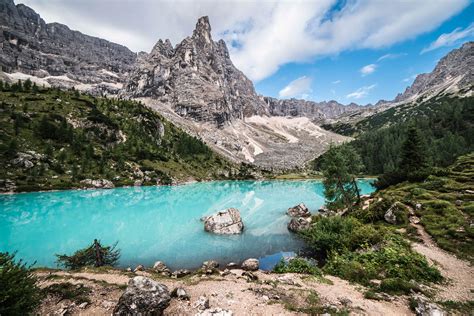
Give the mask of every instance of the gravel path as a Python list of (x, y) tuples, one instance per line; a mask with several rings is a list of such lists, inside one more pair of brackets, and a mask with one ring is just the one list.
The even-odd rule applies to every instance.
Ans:
[(465, 301), (474, 300), (474, 269), (469, 262), (462, 260), (440, 248), (426, 231), (423, 226), (412, 221), (411, 225), (416, 228), (419, 235), (422, 241), (422, 243), (413, 242), (412, 246), (414, 250), (424, 255), (428, 260), (437, 265), (441, 273), (448, 281), (447, 283), (437, 287), (436, 299), (441, 300)]

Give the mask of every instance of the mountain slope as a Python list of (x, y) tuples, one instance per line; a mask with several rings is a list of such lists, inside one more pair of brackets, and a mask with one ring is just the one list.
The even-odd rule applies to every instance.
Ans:
[(68, 88), (75, 86), (80, 89), (99, 92), (103, 91), (116, 93), (121, 87), (126, 75), (134, 64), (137, 55), (124, 46), (93, 37), (71, 30), (65, 25), (57, 23), (47, 23), (32, 9), (22, 4), (15, 5), (13, 0), (0, 0), (0, 69), (6, 73), (4, 79), (16, 80), (29, 78), (21, 74), (31, 75), (30, 79), (41, 84), (57, 86)]
[[(224, 159), (214, 153), (201, 141), (187, 134), (150, 109), (134, 101), (124, 101), (94, 97), (55, 89), (39, 89), (26, 85), (21, 89), (16, 85), (6, 87), (0, 86), (0, 191), (30, 191), (74, 188), (95, 185), (86, 179), (94, 180), (107, 179), (116, 186), (150, 184), (166, 184), (191, 179), (214, 179), (225, 178), (239, 172)], [(96, 185), (111, 185), (104, 182)]]

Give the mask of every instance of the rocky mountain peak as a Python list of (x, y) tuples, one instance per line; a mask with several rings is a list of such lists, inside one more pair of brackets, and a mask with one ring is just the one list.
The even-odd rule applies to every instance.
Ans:
[(193, 38), (196, 40), (200, 40), (202, 39), (205, 43), (210, 44), (211, 44), (212, 39), (211, 34), (211, 28), (208, 16), (204, 16), (199, 18), (196, 24), (195, 30), (193, 32)]
[(159, 40), (149, 55), (139, 59), (124, 88), (123, 97), (148, 97), (170, 105), (178, 115), (200, 122), (208, 122), (221, 126), (235, 119), (239, 119), (257, 114), (264, 114), (268, 113), (264, 102), (257, 96), (252, 82), (232, 64), (225, 41), (213, 42), (211, 35), (211, 28), (208, 17), (201, 17), (197, 22), (193, 35), (184, 39), (173, 49), (170, 42)]
[(454, 92), (463, 88), (471, 88), (474, 84), (474, 41), (464, 43), (460, 48), (453, 50), (441, 59), (437, 64), (434, 70), (430, 73), (426, 73), (418, 75), (412, 85), (407, 88), (404, 93), (397, 96), (394, 101), (399, 102), (415, 98), (421, 94), (425, 94), (431, 92), (439, 92), (445, 90)]

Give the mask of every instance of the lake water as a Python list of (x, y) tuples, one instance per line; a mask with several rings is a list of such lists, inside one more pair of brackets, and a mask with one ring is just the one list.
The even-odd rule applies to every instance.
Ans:
[[(26, 193), (0, 196), (0, 251), (17, 251), (17, 258), (22, 258), (29, 263), (36, 262), (36, 266), (56, 267), (55, 254), (69, 254), (88, 245), (96, 238), (104, 244), (111, 244), (117, 241), (121, 252), (120, 266), (151, 265), (159, 259), (172, 268), (197, 268), (204, 260), (215, 259), (222, 263), (237, 262), (250, 257), (262, 257), (281, 252), (298, 251), (303, 244), (286, 229), (290, 219), (285, 213), (288, 208), (303, 201), (313, 213), (324, 203), (322, 182), (312, 181), (221, 181), (197, 183), (176, 186), (118, 188), (110, 190), (80, 190)], [(245, 227), (243, 234), (230, 236), (215, 235), (205, 232), (200, 218), (233, 206), (240, 210)], [(359, 180), (362, 195), (374, 191), (369, 180)]]

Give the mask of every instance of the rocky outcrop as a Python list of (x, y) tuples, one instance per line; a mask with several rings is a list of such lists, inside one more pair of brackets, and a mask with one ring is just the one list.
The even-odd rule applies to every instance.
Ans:
[(160, 261), (156, 261), (153, 266), (153, 270), (158, 273), (164, 276), (171, 276), (171, 272), (169, 268), (162, 262)]
[(204, 219), (204, 227), (205, 231), (210, 232), (217, 234), (239, 234), (244, 230), (244, 225), (241, 218), (240, 213), (237, 209), (233, 208), (228, 209), (217, 213)]
[(297, 205), (288, 209), (287, 214), (292, 217), (310, 217), (311, 215), (311, 213), (304, 203), (301, 203)]
[(85, 187), (83, 188), (93, 188), (110, 189), (115, 187), (113, 183), (109, 180), (105, 179), (98, 179), (94, 180), (90, 179), (86, 179), (79, 182)]
[(259, 260), (254, 258), (248, 258), (250, 259), (246, 259), (243, 263), (242, 261), (241, 267), (243, 270), (250, 271), (257, 271), (259, 268)]
[(126, 316), (127, 315), (162, 315), (164, 310), (168, 307), (171, 298), (167, 287), (149, 278), (141, 276), (136, 276), (130, 280), (126, 289), (120, 298), (113, 312), (114, 315)]
[(46, 23), (34, 10), (23, 4), (14, 5), (13, 0), (0, 0), (0, 69), (7, 73), (22, 73), (32, 75), (51, 85), (68, 87), (83, 84), (89, 84), (90, 90), (114, 89), (120, 88), (127, 74), (135, 62), (137, 55), (125, 47), (99, 38), (88, 36), (70, 29), (65, 25), (57, 23)]
[(295, 217), (290, 220), (290, 221), (287, 226), (287, 227), (289, 231), (297, 233), (310, 228), (311, 226), (311, 217), (303, 218), (305, 217)]
[(411, 299), (414, 311), (415, 311), (416, 315), (421, 316), (443, 316), (448, 314), (438, 305), (429, 301), (427, 298), (421, 295), (413, 295)]
[(432, 72), (418, 75), (412, 85), (407, 88), (404, 93), (397, 96), (394, 101), (399, 102), (413, 98), (430, 91), (437, 90), (443, 90), (454, 86), (458, 89), (468, 88), (470, 91), (474, 85), (474, 42), (467, 42), (458, 49), (454, 49), (440, 60)]
[(225, 42), (221, 40), (214, 42), (211, 35), (211, 28), (208, 17), (201, 17), (198, 21), (192, 36), (186, 38), (174, 48), (168, 40), (159, 40), (150, 53), (139, 59), (124, 88), (123, 95), (129, 97), (149, 97), (171, 105), (176, 113), (183, 117), (200, 122), (209, 122), (221, 126), (232, 120), (258, 114), (267, 114), (265, 103), (257, 96), (252, 82), (232, 64)]

